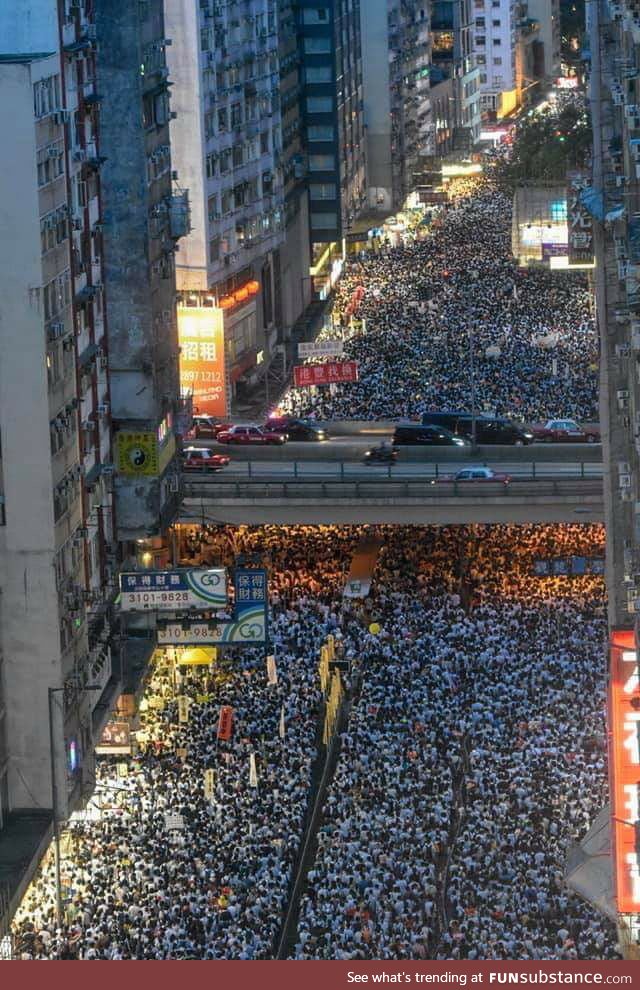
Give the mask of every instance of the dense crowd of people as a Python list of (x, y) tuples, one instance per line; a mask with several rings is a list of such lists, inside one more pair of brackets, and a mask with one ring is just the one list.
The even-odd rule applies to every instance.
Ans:
[[(50, 855), (27, 893), (13, 926), (18, 955), (27, 959), (265, 959), (276, 954), (310, 806), (321, 711), (317, 664), (320, 646), (332, 632), (339, 656), (352, 664), (346, 680), (351, 707), (303, 898), (292, 954), (299, 958), (607, 958), (616, 954), (613, 928), (563, 886), (564, 857), (570, 843), (582, 836), (605, 799), (602, 651), (604, 630), (602, 577), (535, 576), (534, 560), (567, 554), (602, 555), (604, 534), (598, 526), (530, 527), (378, 527), (382, 545), (370, 596), (363, 600), (342, 597), (349, 564), (365, 527), (216, 528), (192, 532), (183, 543), (191, 563), (231, 563), (236, 553), (258, 553), (269, 564), (273, 642), (279, 683), (268, 684), (264, 649), (231, 650), (207, 667), (182, 667), (161, 651), (156, 655), (140, 716), (136, 755), (99, 758), (94, 814), (72, 825), (63, 843), (64, 924), (56, 924), (54, 870)], [(220, 705), (233, 707), (233, 731), (230, 741), (216, 739)], [(187, 723), (179, 722), (178, 695), (192, 698)], [(216, 771), (212, 800), (204, 794), (206, 769)], [(181, 829), (171, 832), (166, 815), (182, 816)]]
[(472, 356), (478, 409), (531, 423), (553, 417), (570, 417), (588, 421), (597, 420), (597, 377), (598, 347), (586, 279), (581, 273), (518, 268), (511, 251), (511, 200), (494, 183), (490, 177), (460, 181), (452, 188), (452, 199), (433, 222), (428, 235), (348, 263), (337, 289), (334, 310), (345, 331), (350, 319), (345, 315), (359, 287), (365, 292), (353, 315), (365, 322), (366, 332), (351, 336), (345, 341), (344, 358), (358, 361), (359, 382), (328, 387), (288, 389), (279, 405), (284, 413), (321, 419), (390, 420), (418, 417), (428, 410), (470, 410)]

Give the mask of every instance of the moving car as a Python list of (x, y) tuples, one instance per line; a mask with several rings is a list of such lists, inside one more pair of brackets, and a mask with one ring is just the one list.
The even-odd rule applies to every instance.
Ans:
[(556, 442), (589, 443), (599, 443), (601, 439), (599, 429), (590, 427), (581, 427), (576, 421), (569, 419), (552, 419), (543, 424), (535, 424), (530, 428), (536, 441), (550, 443)]
[(506, 486), (510, 483), (511, 479), (510, 475), (493, 471), (493, 468), (482, 466), (470, 466), (458, 470), (456, 474), (450, 475), (442, 475), (434, 479), (432, 483), (448, 482), (476, 484), (480, 484), (489, 482), (496, 483), (500, 483)]
[(363, 463), (368, 464), (377, 463), (388, 464), (392, 464), (396, 462), (398, 457), (398, 451), (389, 443), (383, 443), (378, 446), (369, 449), (363, 456)]
[[(529, 430), (514, 423), (507, 418), (492, 416), (480, 413), (475, 416), (476, 432), (476, 443), (481, 444), (499, 444), (520, 446), (532, 443), (534, 439), (533, 433)], [(424, 425), (436, 425), (442, 427), (456, 435), (471, 440), (473, 436), (473, 417), (471, 413), (461, 412), (434, 412), (423, 414), (422, 421)]]
[(286, 434), (291, 441), (323, 441), (329, 439), (329, 433), (321, 426), (312, 420), (307, 420), (284, 416), (282, 417), (275, 417), (269, 420), (265, 423), (263, 428), (268, 431), (282, 433)]
[(197, 414), (193, 416), (193, 424), (187, 435), (190, 439), (215, 439), (220, 431), (229, 429), (231, 424), (218, 422), (214, 417), (206, 415)]
[(263, 445), (281, 445), (287, 442), (287, 435), (269, 430), (265, 430), (259, 427), (250, 425), (236, 425), (218, 433), (216, 440), (222, 444)]
[(455, 446), (462, 447), (469, 446), (469, 440), (455, 435), (449, 430), (441, 426), (435, 425), (404, 424), (396, 427), (393, 436), (393, 445)]
[(185, 470), (218, 470), (229, 464), (230, 460), (229, 456), (221, 454), (216, 454), (206, 448), (187, 447), (183, 451), (183, 465)]

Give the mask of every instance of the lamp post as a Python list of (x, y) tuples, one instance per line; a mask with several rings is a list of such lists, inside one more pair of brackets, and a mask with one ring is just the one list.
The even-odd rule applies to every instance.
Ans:
[(476, 438), (477, 434), (476, 421), (476, 393), (475, 370), (474, 347), (474, 339), (473, 328), (470, 327), (468, 331), (469, 349), (469, 360), (471, 380), (471, 402), (472, 424), (472, 448), (475, 452), (476, 446)]

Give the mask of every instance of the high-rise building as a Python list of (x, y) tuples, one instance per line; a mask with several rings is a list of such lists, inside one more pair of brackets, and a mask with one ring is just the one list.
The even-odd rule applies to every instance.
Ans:
[(363, 62), (364, 105), (367, 147), (368, 203), (370, 209), (388, 213), (400, 210), (415, 187), (415, 177), (420, 158), (433, 153), (433, 126), (430, 97), (430, 34), (429, 5), (423, 0), (387, 0), (383, 3), (361, 5), (361, 23)]
[(275, 295), (276, 323), (285, 331), (293, 325), (311, 300), (309, 214), (306, 184), (306, 166), (303, 141), (300, 94), (301, 88), (301, 66), (297, 35), (295, 0), (278, 0), (278, 25), (281, 123), (282, 135), (282, 167), (284, 187), (284, 209), (285, 237), (277, 255)]
[(367, 203), (365, 134), (363, 111), (363, 76), (361, 42), (360, 0), (296, 0), (300, 54), (302, 66), (302, 100), (305, 145), (307, 150), (312, 274), (315, 293), (324, 298), (338, 278), (344, 257), (344, 238)]
[(190, 195), (191, 230), (181, 243), (176, 259), (177, 280), (183, 306), (209, 306), (223, 322), (228, 398), (241, 394), (242, 386), (254, 384), (263, 373), (277, 333), (275, 297), (278, 252), (284, 237), (284, 190), (278, 26), (278, 13), (273, 0), (173, 0), (165, 3), (166, 30), (171, 42), (167, 55), (172, 83), (172, 108), (178, 115), (170, 122), (173, 163)]
[[(8, 904), (29, 873), (23, 867), (35, 856), (51, 822), (53, 766), (59, 818), (78, 804), (92, 779), (93, 741), (118, 687), (119, 673), (110, 649), (109, 558), (114, 546), (113, 460), (101, 232), (101, 172), (105, 157), (100, 138), (95, 23), (78, 3), (34, 0), (29, 4), (3, 6), (0, 12), (0, 120), (4, 136), (1, 153), (0, 211), (7, 232), (0, 245), (0, 428), (3, 482), (0, 542), (0, 840), (5, 865), (17, 847), (20, 860), (9, 873)], [(25, 836), (23, 849), (10, 843), (15, 831)]]
[(560, 0), (526, 0), (527, 16), (539, 23), (539, 40), (543, 47), (542, 53), (544, 78), (548, 81), (552, 80), (560, 75), (561, 63), (561, 33)]
[(161, 4), (101, 1), (92, 5), (70, 0), (25, 0), (23, 4), (0, 7), (0, 120), (5, 138), (0, 153), (0, 213), (9, 232), (0, 245), (0, 480), (0, 854), (6, 885), (0, 884), (0, 916), (16, 903), (53, 825), (82, 803), (93, 786), (94, 748), (127, 674), (114, 636), (118, 564), (135, 546), (153, 554), (176, 507), (170, 479), (175, 445), (173, 429), (179, 406), (173, 251), (187, 214), (184, 196), (172, 186)]
[(480, 71), (481, 107), (482, 112), (500, 116), (504, 116), (514, 110), (518, 103), (516, 83), (516, 46), (520, 15), (519, 4), (513, 0), (474, 0), (474, 26), (473, 39), (475, 58)]
[(432, 58), (431, 81), (431, 93), (435, 151), (436, 155), (445, 155), (455, 151), (468, 153), (480, 137), (480, 72), (474, 56), (472, 30), (473, 21), (471, 0), (434, 0), (431, 6)]
[(100, 237), (104, 246), (104, 278), (109, 310), (108, 352), (111, 412), (117, 456), (117, 470), (114, 481), (117, 502), (116, 529), (119, 540), (160, 539), (175, 514), (178, 503), (175, 426), (179, 413), (178, 348), (176, 319), (174, 258), (179, 238), (188, 232), (188, 196), (178, 185), (171, 166), (169, 85), (162, 0), (131, 3), (120, 0), (101, 0), (95, 6), (98, 44), (97, 77), (100, 105), (100, 136), (105, 155), (101, 171), (103, 210), (99, 218)]

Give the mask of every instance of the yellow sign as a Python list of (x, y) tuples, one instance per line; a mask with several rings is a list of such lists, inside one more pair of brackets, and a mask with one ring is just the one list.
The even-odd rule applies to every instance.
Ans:
[(204, 795), (207, 801), (212, 801), (214, 797), (215, 777), (215, 773), (213, 769), (207, 769), (204, 773)]
[(376, 622), (372, 622), (369, 627), (369, 631), (372, 635), (376, 635), (380, 632), (381, 628), (381, 626)]
[(194, 647), (184, 649), (178, 657), (177, 662), (179, 666), (205, 666), (210, 664), (217, 659), (217, 649), (214, 647)]
[(176, 451), (176, 443), (175, 436), (173, 433), (168, 436), (164, 445), (160, 447), (158, 462), (158, 473), (162, 474), (171, 460), (174, 456)]
[(159, 474), (158, 449), (157, 438), (155, 432), (134, 432), (122, 431), (117, 434), (117, 462), (118, 472), (123, 475), (138, 476), (147, 476)]

